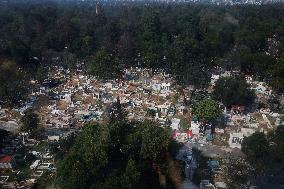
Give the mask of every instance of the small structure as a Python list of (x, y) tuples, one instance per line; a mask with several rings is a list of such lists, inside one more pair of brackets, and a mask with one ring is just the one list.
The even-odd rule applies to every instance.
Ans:
[(215, 182), (215, 184), (214, 184), (216, 188), (217, 189), (226, 189), (227, 188), (227, 184), (224, 182)]
[(16, 163), (15, 159), (11, 156), (4, 156), (0, 157), (0, 169), (14, 169), (16, 167)]
[(173, 118), (171, 121), (171, 126), (172, 130), (179, 130), (180, 128), (180, 119), (176, 118)]
[(39, 166), (40, 162), (40, 160), (36, 160), (30, 167), (30, 169), (35, 169)]
[(229, 144), (231, 148), (237, 148), (241, 149), (241, 145), (244, 137), (244, 134), (242, 133), (230, 133)]
[(207, 162), (208, 166), (208, 167), (212, 173), (218, 173), (222, 170), (221, 169), (219, 161), (215, 160), (212, 160)]
[(209, 180), (201, 180), (200, 185), (200, 189), (215, 189), (214, 185), (212, 183), (211, 184)]
[(4, 184), (8, 181), (9, 177), (10, 176), (0, 176), (0, 184)]
[(48, 136), (48, 142), (58, 142), (60, 140), (60, 136)]
[(243, 106), (236, 105), (232, 105), (231, 112), (237, 114), (243, 114), (245, 110), (245, 107)]

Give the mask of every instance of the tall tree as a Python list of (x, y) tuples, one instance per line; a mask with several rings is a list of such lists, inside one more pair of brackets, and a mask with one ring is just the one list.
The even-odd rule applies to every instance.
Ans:
[(218, 80), (215, 85), (213, 95), (214, 99), (221, 101), (222, 103), (228, 107), (230, 107), (233, 105), (242, 105), (247, 106), (254, 102), (255, 95), (254, 91), (250, 90), (249, 88), (249, 84), (247, 84), (245, 79), (243, 77), (237, 76), (233, 76), (231, 77), (223, 77)]
[(38, 127), (39, 119), (37, 114), (35, 113), (30, 109), (26, 111), (24, 116), (21, 119), (22, 125), (21, 130), (25, 132), (31, 132), (37, 129)]
[(97, 52), (95, 56), (90, 58), (90, 63), (91, 63), (90, 68), (90, 72), (94, 75), (101, 79), (107, 80), (108, 79), (118, 78), (120, 75), (121, 69), (120, 71), (119, 63), (118, 59), (112, 54), (108, 52), (105, 50), (101, 50)]
[(267, 159), (269, 151), (269, 143), (264, 133), (256, 132), (251, 136), (243, 139), (242, 146), (242, 151), (247, 155), (249, 160), (257, 166), (257, 168), (261, 168), (261, 169), (265, 168), (263, 166), (268, 159)]
[(201, 121), (210, 122), (214, 121), (216, 119), (220, 116), (221, 110), (217, 102), (213, 100), (209, 99), (199, 101), (194, 107), (193, 110), (194, 115), (198, 116), (198, 117)]
[(29, 85), (27, 84), (26, 79), (24, 76), (24, 72), (21, 68), (17, 66), (15, 62), (6, 60), (0, 60), (0, 105), (9, 106), (16, 106), (20, 105), (23, 100), (25, 100), (27, 94), (28, 88)]
[(275, 90), (279, 92), (284, 93), (284, 59), (280, 59), (275, 65), (271, 66), (270, 71), (271, 76), (271, 80), (270, 82), (272, 86)]
[(118, 96), (116, 102), (114, 102), (111, 106), (108, 111), (108, 116), (107, 114), (109, 121), (110, 124), (117, 123), (125, 123), (127, 119), (127, 113), (123, 107), (124, 106), (120, 103), (120, 99)]
[(160, 165), (165, 162), (165, 159), (171, 137), (168, 131), (151, 122), (143, 123), (132, 123), (128, 125), (124, 124), (99, 125), (93, 124), (86, 125), (65, 157), (59, 164), (57, 175), (57, 181), (60, 187), (65, 188), (104, 188), (108, 189), (145, 188), (151, 188), (156, 181), (158, 180), (156, 174), (157, 169), (153, 169), (153, 167), (163, 169)]
[(207, 128), (207, 124), (209, 123), (213, 124), (211, 126), (211, 134), (214, 134), (215, 132), (215, 126), (216, 128), (215, 122), (220, 115), (221, 114), (221, 110), (218, 103), (215, 101), (211, 99), (206, 99), (198, 102), (197, 103), (193, 108), (193, 114), (197, 116), (201, 122), (202, 123), (200, 129), (203, 133), (204, 135)]

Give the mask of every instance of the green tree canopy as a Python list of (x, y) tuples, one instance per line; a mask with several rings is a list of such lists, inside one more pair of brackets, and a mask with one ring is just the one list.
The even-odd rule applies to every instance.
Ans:
[(171, 137), (167, 129), (162, 128), (152, 122), (134, 123), (117, 122), (112, 124), (106, 125), (89, 124), (85, 126), (68, 153), (64, 159), (60, 161), (57, 173), (58, 177), (57, 182), (60, 187), (73, 189), (82, 188), (86, 189), (89, 188), (124, 189), (139, 188), (151, 188), (152, 183), (157, 183), (158, 179), (153, 168), (153, 164), (161, 167), (161, 163), (165, 161), (166, 154), (168, 150), (168, 145), (171, 140)]
[(33, 131), (37, 130), (39, 121), (38, 115), (35, 113), (30, 109), (26, 111), (24, 116), (21, 119), (22, 125), (21, 129), (22, 131), (31, 133)]
[(199, 119), (204, 121), (209, 122), (213, 121), (219, 117), (221, 112), (221, 110), (217, 102), (213, 100), (209, 99), (205, 99), (198, 102), (197, 103), (194, 107), (193, 110), (194, 115), (198, 116)]
[(272, 132), (268, 134), (268, 140), (270, 144), (269, 149), (270, 152), (269, 153), (270, 161), (269, 161), (271, 165), (270, 166), (280, 170), (284, 168), (284, 153), (283, 149), (284, 141), (284, 125), (280, 125), (282, 126), (278, 126), (275, 131), (272, 131)]
[(284, 125), (280, 125), (282, 126), (279, 126), (274, 130), (270, 132), (266, 135), (263, 133), (257, 132), (252, 135), (248, 137), (245, 137), (242, 143), (242, 151), (246, 154), (248, 159), (253, 166), (258, 170), (260, 170), (264, 173), (268, 171), (276, 174), (277, 175), (280, 171), (284, 169), (284, 155), (283, 151), (284, 137)]
[(22, 125), (20, 129), (24, 132), (28, 132), (29, 133), (29, 137), (36, 139), (41, 139), (42, 137), (43, 128), (39, 127), (39, 119), (38, 114), (34, 113), (32, 109), (28, 109), (25, 113), (25, 114), (21, 119)]
[(107, 145), (109, 138), (109, 132), (107, 127), (102, 125), (86, 125), (74, 144), (69, 153), (59, 165), (58, 172), (58, 176), (57, 176), (59, 184), (62, 188), (91, 188), (91, 183), (95, 180), (99, 179), (103, 179), (106, 174), (104, 170), (108, 162)]
[[(251, 174), (258, 178), (263, 178), (258, 184), (258, 186), (263, 186), (267, 187), (271, 186), (277, 188), (281, 185), (281, 181), (279, 179), (283, 175), (284, 163), (284, 154), (283, 150), (284, 140), (284, 125), (280, 125), (274, 130), (270, 131), (267, 135), (263, 133), (257, 132), (250, 136), (243, 139), (242, 146), (242, 150), (247, 156), (247, 158), (252, 166), (253, 166), (255, 171)], [(268, 178), (274, 181), (271, 183), (267, 181)]]
[(277, 89), (275, 90), (283, 93), (284, 91), (284, 59), (280, 59), (275, 65), (271, 66), (270, 72), (271, 76), (271, 82), (270, 82), (274, 89)]
[(9, 132), (5, 130), (1, 129), (0, 130), (0, 148), (1, 150), (4, 139), (9, 135)]
[(120, 75), (119, 61), (118, 60), (114, 55), (110, 53), (105, 50), (100, 50), (94, 56), (90, 58), (90, 73), (94, 75), (101, 79), (105, 79), (103, 80), (118, 78)]
[(245, 105), (245, 106), (249, 105), (253, 102), (255, 95), (253, 91), (249, 89), (249, 84), (247, 84), (245, 79), (243, 77), (237, 76), (233, 76), (231, 77), (223, 77), (219, 79), (216, 83), (215, 88), (214, 86), (213, 98), (221, 102), (228, 107), (232, 106), (233, 105)]
[(180, 120), (180, 124), (183, 131), (186, 132), (189, 130), (190, 126), (190, 121), (189, 123), (188, 119), (184, 118)]
[(145, 122), (139, 127), (143, 127), (141, 132), (142, 136), (141, 147), (140, 153), (144, 159), (148, 159), (156, 162), (160, 160), (161, 159), (161, 155), (164, 155), (167, 150), (167, 147), (170, 140), (170, 133), (166, 130), (162, 128), (158, 125), (156, 124), (152, 124), (149, 122)]
[(0, 105), (9, 106), (16, 106), (20, 104), (25, 98), (28, 90), (28, 85), (24, 76), (23, 70), (19, 67), (17, 65), (14, 61), (4, 60), (0, 60)]
[(242, 150), (248, 157), (251, 162), (257, 163), (261, 162), (262, 164), (266, 162), (264, 161), (267, 160), (269, 144), (267, 139), (264, 133), (257, 132), (255, 133), (249, 137), (245, 137), (243, 140), (242, 145)]
[(268, 72), (269, 68), (275, 64), (275, 59), (272, 57), (264, 53), (248, 53), (244, 54), (241, 54), (239, 58), (240, 62), (240, 67), (242, 72), (244, 73), (253, 75), (257, 77), (262, 80), (266, 78), (268, 78)]

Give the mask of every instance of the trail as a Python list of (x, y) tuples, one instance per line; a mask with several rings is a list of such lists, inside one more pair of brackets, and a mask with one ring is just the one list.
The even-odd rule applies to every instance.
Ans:
[(185, 162), (185, 168), (184, 166), (185, 172), (185, 179), (182, 184), (181, 187), (181, 189), (198, 189), (198, 187), (191, 181), (195, 170), (197, 165), (196, 159), (192, 151), (192, 149), (190, 146), (184, 145), (184, 146), (180, 148), (179, 152), (176, 158), (177, 159)]

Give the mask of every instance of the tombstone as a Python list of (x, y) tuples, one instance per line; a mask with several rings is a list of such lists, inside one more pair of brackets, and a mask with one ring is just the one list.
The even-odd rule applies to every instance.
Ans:
[(241, 145), (244, 137), (243, 133), (230, 133), (229, 144), (231, 148), (237, 148), (241, 149)]

